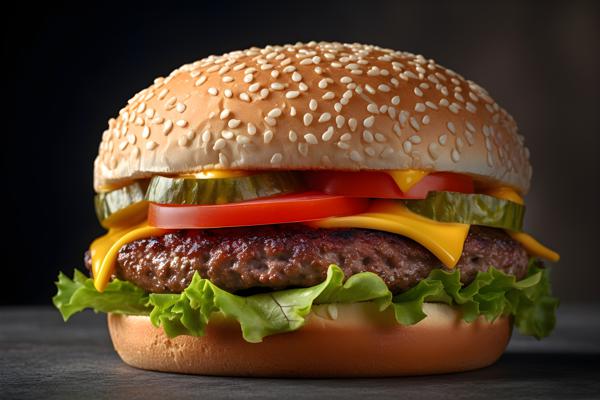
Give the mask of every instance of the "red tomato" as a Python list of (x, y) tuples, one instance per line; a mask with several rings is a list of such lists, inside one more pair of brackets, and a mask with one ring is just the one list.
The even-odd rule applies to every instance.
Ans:
[(368, 199), (335, 196), (312, 192), (294, 194), (244, 202), (218, 205), (193, 205), (149, 204), (148, 221), (151, 226), (168, 229), (218, 228), (224, 227), (262, 225), (300, 222), (314, 220), (335, 216), (341, 216), (357, 214), (365, 211), (369, 203)]
[(402, 192), (391, 176), (383, 172), (375, 171), (311, 171), (305, 173), (306, 180), (311, 189), (317, 190), (327, 194), (366, 198), (420, 199), (426, 198), (428, 191), (449, 191), (467, 193), (474, 193), (474, 188), (472, 178), (465, 175), (445, 172), (433, 173), (426, 176), (406, 193)]

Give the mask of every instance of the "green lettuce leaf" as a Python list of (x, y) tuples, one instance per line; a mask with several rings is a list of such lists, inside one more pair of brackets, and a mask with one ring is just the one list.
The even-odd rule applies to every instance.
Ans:
[(180, 335), (202, 336), (211, 317), (216, 313), (239, 321), (244, 339), (250, 342), (260, 342), (265, 336), (297, 330), (305, 323), (305, 319), (314, 304), (374, 302), (380, 311), (393, 307), (396, 319), (401, 325), (414, 325), (427, 316), (422, 309), (425, 302), (443, 303), (459, 308), (468, 323), (483, 315), (490, 322), (503, 315), (513, 315), (516, 328), (522, 333), (540, 338), (550, 334), (555, 324), (555, 312), (559, 302), (551, 296), (548, 270), (531, 260), (527, 277), (520, 281), (493, 268), (478, 274), (472, 283), (466, 286), (461, 285), (459, 271), (433, 270), (428, 277), (406, 292), (393, 296), (381, 278), (372, 273), (364, 272), (352, 276), (344, 282), (344, 273), (337, 265), (330, 265), (324, 282), (311, 287), (284, 290), (247, 296), (240, 296), (227, 292), (195, 274), (189, 286), (180, 294), (149, 294), (130, 283), (116, 279), (110, 282), (103, 293), (96, 292), (91, 279), (76, 270), (73, 281), (61, 273), (57, 283), (58, 292), (52, 300), (66, 321), (71, 315), (89, 307), (97, 312), (110, 312), (135, 315), (148, 315), (155, 326), (161, 326), (169, 337)]

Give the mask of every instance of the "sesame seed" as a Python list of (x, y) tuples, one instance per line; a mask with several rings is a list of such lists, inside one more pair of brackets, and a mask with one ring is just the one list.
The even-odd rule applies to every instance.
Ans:
[(308, 147), (307, 143), (299, 143), (297, 147), (300, 154), (304, 156), (307, 156), (308, 152)]
[(271, 164), (278, 164), (282, 162), (283, 157), (281, 153), (274, 153), (270, 160)]
[(312, 111), (316, 111), (318, 104), (316, 100), (315, 99), (311, 99), (309, 102), (309, 109)]
[(416, 86), (413, 90), (415, 95), (418, 95), (416, 96), (422, 97), (423, 95), (423, 93), (421, 89), (417, 87)]
[(451, 154), (451, 158), (453, 162), (458, 162), (460, 159), (460, 155), (456, 149), (452, 149)]
[(288, 65), (291, 61), (292, 60), (288, 59), (283, 61), (285, 61), (285, 63), (283, 62), (282, 61), (281, 66), (285, 66), (285, 68), (283, 70), (284, 73), (290, 73), (295, 71), (296, 69), (296, 67), (294, 66)]
[(221, 135), (224, 139), (229, 140), (233, 138), (234, 137), (234, 133), (230, 131), (224, 130), (226, 131), (221, 131)]
[(477, 109), (476, 106), (472, 103), (471, 102), (467, 102), (466, 104), (466, 108), (469, 112), (474, 113), (478, 110)]
[(307, 143), (315, 145), (316, 144), (318, 144), (318, 141), (315, 135), (311, 133), (308, 133), (304, 135), (304, 138)]
[(368, 84), (365, 85), (365, 90), (371, 94), (375, 94), (376, 92), (374, 88)]
[[(207, 78), (206, 76), (202, 76), (194, 82), (196, 87), (201, 86), (205, 81), (206, 83)], [(163, 92), (166, 90), (168, 89), (164, 89)], [(159, 98), (160, 100), (160, 95)], [(166, 95), (166, 92), (165, 93)]]
[(334, 128), (331, 126), (327, 128), (327, 129), (321, 136), (323, 141), (326, 142), (330, 140), (333, 136), (334, 132)]
[(267, 116), (271, 118), (276, 118), (280, 116), (281, 116), (282, 112), (283, 111), (279, 108), (274, 108), (268, 112)]
[(180, 102), (176, 104), (176, 111), (180, 113), (183, 113), (186, 109), (186, 105)]
[(438, 139), (439, 143), (443, 146), (447, 143), (447, 135), (445, 134), (441, 134), (443, 135), (440, 135)]
[(348, 124), (352, 132), (354, 132), (356, 129), (358, 125), (357, 120), (355, 118), (351, 118), (348, 120)]
[(334, 104), (334, 110), (339, 113), (340, 111), (341, 113), (342, 107), (343, 107), (341, 103), (340, 104), (339, 102)]
[(295, 82), (300, 82), (302, 79), (302, 75), (300, 73), (296, 72), (295, 71), (292, 75), (292, 80)]
[(272, 126), (276, 126), (277, 122), (275, 118), (267, 117), (265, 117), (264, 120), (267, 125)]
[(418, 112), (422, 112), (426, 111), (426, 107), (425, 104), (421, 103), (416, 103), (414, 109)]
[(273, 138), (273, 132), (270, 130), (268, 130), (263, 133), (263, 140), (265, 144), (266, 144), (270, 143)]
[(429, 144), (428, 149), (429, 154), (433, 160), (436, 160), (439, 156), (439, 148), (436, 143), (433, 142)]
[(340, 80), (341, 83), (346, 84), (351, 83), (353, 81), (351, 77), (347, 76), (343, 76)]
[(313, 117), (312, 114), (308, 113), (305, 113), (303, 117), (303, 122), (305, 126), (309, 126), (312, 122), (313, 121)]
[(424, 115), (422, 118), (421, 122), (425, 125), (428, 125), (430, 122), (430, 116), (428, 115)]
[(153, 151), (158, 145), (155, 141), (148, 141), (145, 146), (147, 150)]
[(454, 123), (450, 121), (447, 123), (447, 127), (449, 131), (453, 134), (456, 134), (456, 128)]
[(254, 124), (250, 123), (248, 123), (247, 126), (247, 133), (250, 135), (254, 135), (256, 132), (256, 128)]
[(246, 136), (242, 135), (238, 135), (236, 138), (236, 142), (244, 145), (250, 143), (250, 138), (249, 138)]
[(208, 89), (208, 93), (211, 95), (216, 96), (218, 94), (218, 90), (216, 88), (212, 87)]
[(119, 145), (119, 150), (123, 151), (128, 145), (128, 142), (126, 141), (122, 141)]
[(264, 88), (260, 90), (259, 94), (262, 99), (266, 98), (268, 96), (269, 92), (269, 90), (265, 88)]
[(449, 105), (449, 101), (447, 99), (443, 98), (437, 103), (441, 106), (446, 107)]
[(296, 117), (297, 112), (295, 107), (293, 106), (291, 106), (290, 109), (290, 116), (294, 117), (295, 115)]
[(384, 84), (380, 84), (379, 86), (378, 84), (378, 90), (380, 90), (382, 92), (388, 92), (390, 91), (390, 87), (389, 86)]
[(173, 124), (171, 120), (166, 120), (163, 125), (162, 131), (164, 135), (168, 135), (172, 129), (173, 128)]
[(226, 83), (232, 82), (234, 80), (233, 77), (229, 76), (224, 76), (222, 79), (223, 82)]
[(248, 74), (244, 76), (243, 81), (243, 82), (248, 83), (252, 82), (254, 78), (255, 77), (251, 74)]
[(406, 153), (410, 153), (412, 150), (412, 143), (409, 141), (404, 141), (403, 144), (403, 149), (405, 152)]
[(273, 82), (275, 83), (271, 83), (270, 88), (274, 90), (282, 90), (286, 87), (283, 84), (278, 82)]
[(418, 144), (421, 143), (422, 140), (420, 136), (416, 135), (412, 135), (408, 140), (412, 143), (414, 144)]
[(255, 84), (251, 84), (248, 88), (248, 91), (252, 93), (259, 91), (260, 85), (259, 83), (253, 83)]
[(366, 130), (364, 130), (362, 134), (362, 137), (364, 141), (368, 143), (372, 143), (374, 141), (374, 137), (372, 133), (370, 131)]
[(288, 91), (285, 96), (289, 99), (297, 98), (299, 96), (300, 92), (298, 91)]
[(241, 121), (237, 119), (232, 119), (228, 121), (228, 127), (232, 129), (237, 128), (241, 123)]
[[(169, 90), (166, 88), (164, 88), (159, 94), (157, 98), (160, 100), (163, 100), (166, 96), (167, 95)], [(202, 80), (202, 78), (204, 78), (205, 81), (206, 79), (204, 76), (197, 81), (197, 82)], [(195, 85), (198, 86), (199, 86), (199, 84)], [(200, 84), (204, 82), (203, 80), (202, 82)]]
[(322, 89), (323, 89), (327, 88), (328, 84), (327, 79), (323, 79), (318, 82), (318, 87)]
[(308, 90), (308, 86), (305, 83), (301, 82), (298, 87), (300, 91), (306, 91)]
[(228, 159), (225, 154), (221, 153), (219, 153), (219, 163), (224, 166), (227, 166), (228, 164)]
[(280, 72), (276, 70), (272, 70), (270, 75), (271, 75), (272, 78), (277, 78), (280, 74)]
[(382, 143), (387, 141), (386, 136), (384, 134), (377, 132), (379, 133), (375, 133), (375, 139), (376, 141)]
[(354, 150), (350, 152), (350, 156), (349, 154), (351, 160), (357, 162), (361, 162), (362, 160), (362, 156), (355, 150)]
[(340, 128), (344, 125), (345, 121), (345, 118), (341, 115), (337, 115), (335, 119), (337, 127)]
[(326, 100), (330, 100), (335, 98), (335, 93), (331, 91), (327, 92), (322, 96), (322, 99)]
[(186, 120), (180, 119), (176, 121), (176, 125), (179, 127), (183, 127), (187, 126), (188, 122)]
[(375, 117), (373, 116), (369, 116), (363, 120), (363, 125), (368, 128), (372, 127), (373, 126)]
[(415, 130), (419, 130), (420, 128), (420, 126), (418, 122), (414, 117), (410, 117), (409, 122), (410, 120), (410, 124)]
[(323, 122), (329, 121), (331, 118), (331, 114), (327, 112), (325, 112), (321, 114), (318, 120), (318, 122), (322, 123)]
[(207, 143), (209, 142), (211, 138), (211, 135), (210, 131), (207, 130), (202, 133), (202, 137), (201, 138), (203, 143)]
[(223, 120), (227, 119), (230, 115), (230, 110), (228, 109), (223, 109), (219, 115), (219, 117), (222, 121)]
[(398, 105), (400, 102), (400, 97), (398, 96), (394, 96), (391, 101), (393, 105)]
[(456, 103), (452, 103), (448, 108), (449, 108), (449, 110), (455, 114), (458, 114), (459, 110), (459, 108), (457, 104)]
[(372, 103), (369, 103), (367, 106), (367, 110), (368, 112), (376, 114), (379, 113), (379, 110), (376, 104)]
[(141, 134), (144, 139), (147, 139), (150, 135), (150, 128), (147, 126), (145, 126), (142, 130), (142, 134)]
[(347, 141), (351, 140), (352, 136), (350, 133), (343, 133), (345, 134), (341, 135), (340, 140), (343, 141)]
[(288, 137), (291, 142), (296, 142), (297, 140), (297, 135), (295, 131), (294, 130), (290, 130), (288, 134)]
[(250, 100), (250, 98), (248, 94), (244, 92), (243, 92), (241, 93), (240, 93), (239, 97), (242, 101), (249, 102)]

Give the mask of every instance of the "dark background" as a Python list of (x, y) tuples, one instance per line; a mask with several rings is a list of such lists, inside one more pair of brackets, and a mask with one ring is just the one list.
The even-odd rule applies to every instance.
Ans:
[(3, 6), (3, 120), (0, 144), (2, 151), (2, 247), (0, 304), (30, 304), (49, 303), (59, 268), (70, 274), (74, 267), (82, 268), (82, 254), (93, 238), (102, 233), (93, 213), (92, 165), (100, 138), (108, 122), (133, 94), (182, 64), (214, 54), (256, 45), (293, 43), (297, 41), (326, 40), (369, 43), (424, 54), (486, 87), (495, 99), (513, 114), (532, 151), (534, 174), (532, 189), (528, 197), (527, 231), (562, 253), (562, 259), (553, 270), (554, 289), (564, 302), (600, 301), (600, 265), (598, 257), (600, 123), (599, 93), (600, 3), (592, 1), (544, 2), (440, 2), (422, 1), (358, 2), (240, 2), (195, 2), (187, 6), (165, 3), (156, 8), (149, 3), (127, 2), (104, 8), (64, 6)]

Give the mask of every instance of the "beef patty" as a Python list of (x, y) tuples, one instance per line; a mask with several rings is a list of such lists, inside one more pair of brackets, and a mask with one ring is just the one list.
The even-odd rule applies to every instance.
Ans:
[[(305, 287), (315, 285), (324, 281), (329, 264), (336, 264), (343, 270), (346, 277), (365, 271), (373, 272), (382, 278), (393, 293), (399, 293), (415, 285), (435, 268), (446, 268), (431, 252), (411, 239), (387, 232), (363, 229), (316, 229), (300, 224), (202, 230), (183, 230), (161, 236), (137, 240), (123, 246), (118, 254), (115, 276), (133, 283), (149, 292), (158, 293), (178, 293), (187, 287), (196, 271), (221, 288), (231, 292), (254, 288), (282, 289), (289, 287)], [(461, 257), (456, 267), (460, 270), (462, 282), (466, 284), (474, 279), (478, 271), (486, 271), (490, 265), (521, 280), (527, 273), (528, 256), (522, 246), (500, 229), (472, 226), (466, 239)], [(86, 255), (86, 265), (92, 264)]]

